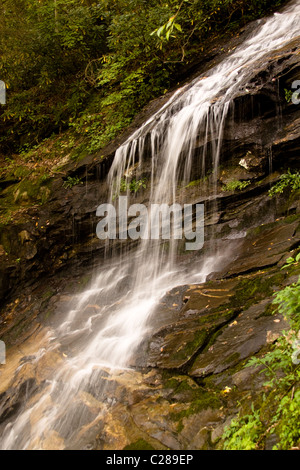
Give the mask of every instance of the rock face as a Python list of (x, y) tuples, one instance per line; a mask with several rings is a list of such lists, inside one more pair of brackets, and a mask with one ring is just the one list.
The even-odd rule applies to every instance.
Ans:
[[(300, 131), (300, 105), (286, 102), (284, 89), (300, 76), (299, 54), (300, 43), (299, 38), (255, 65), (235, 98), (226, 124), (217, 193), (211, 186), (209, 178), (199, 184), (200, 170), (195, 160), (193, 171), (195, 183), (181, 190), (180, 196), (189, 201), (204, 203), (206, 212), (205, 247), (197, 256), (199, 261), (209, 254), (219, 255), (221, 260), (218, 272), (212, 273), (205, 284), (180, 286), (169, 292), (161, 300), (151, 321), (151, 328), (132, 359), (132, 371), (117, 371), (111, 378), (104, 374), (101, 380), (109, 382), (109, 402), (100, 400), (95, 390), (87, 390), (79, 394), (74, 405), (74, 416), (80, 415), (79, 431), (70, 444), (65, 437), (54, 432), (41, 436), (40, 446), (45, 449), (82, 448), (105, 449), (208, 449), (221, 448), (224, 428), (237, 413), (239, 408), (244, 410), (262, 395), (264, 378), (256, 369), (243, 367), (250, 357), (268, 349), (276, 340), (287, 324), (279, 314), (273, 314), (272, 300), (274, 292), (295, 279), (297, 272), (281, 269), (287, 257), (298, 252), (300, 237), (300, 211), (299, 192), (286, 191), (272, 200), (267, 192), (279, 178), (280, 173), (288, 169), (299, 169)], [(65, 191), (62, 180), (54, 181), (49, 202), (41, 208), (35, 207), (22, 212), (14, 223), (0, 228), (0, 297), (3, 302), (0, 319), (0, 336), (10, 347), (10, 367), (0, 366), (0, 424), (3, 429), (18, 412), (28, 391), (34, 396), (37, 390), (47, 395), (47, 380), (64, 357), (60, 349), (47, 353), (41, 362), (34, 361), (34, 344), (41, 342), (56, 312), (63, 312), (71, 293), (85, 287), (91, 274), (91, 266), (101, 265), (105, 246), (95, 236), (97, 205), (106, 201), (107, 191), (105, 180), (118, 141), (106, 149), (106, 158), (84, 161), (76, 168), (69, 168), (69, 174), (85, 177), (86, 183)], [(250, 184), (241, 191), (222, 191), (225, 185), (235, 180), (246, 181)], [(148, 196), (146, 190), (136, 195), (137, 202), (145, 202)], [(38, 414), (29, 418), (34, 421), (42, 417), (43, 409)], [(200, 135), (195, 155), (203, 146)], [(164, 101), (160, 100), (150, 107), (151, 112)], [(145, 160), (145, 174), (149, 163)]]

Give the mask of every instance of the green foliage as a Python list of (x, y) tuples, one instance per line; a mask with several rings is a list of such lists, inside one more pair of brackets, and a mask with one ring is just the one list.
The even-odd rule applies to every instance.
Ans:
[(249, 181), (245, 181), (233, 180), (222, 187), (222, 191), (224, 192), (231, 191), (242, 190), (244, 189), (251, 184)]
[(199, 52), (205, 48), (208, 38), (232, 30), (278, 6), (283, 0), (274, 1), (266, 0), (188, 0), (163, 2), (159, 0), (101, 0), (5, 0), (0, 6), (1, 23), (0, 28), (0, 44), (1, 52), (0, 77), (7, 85), (7, 105), (1, 108), (0, 150), (7, 154), (27, 145), (29, 149), (54, 133), (59, 133), (70, 126), (80, 140), (78, 154), (96, 152), (124, 129), (140, 109), (152, 99), (162, 94), (176, 83), (188, 64), (199, 59)]
[(131, 180), (122, 177), (118, 185), (116, 185), (115, 191), (116, 191), (114, 195), (113, 196), (113, 200), (114, 200), (122, 193), (129, 193), (136, 194), (141, 188), (146, 189), (147, 187), (147, 180), (146, 178), (138, 179), (134, 178)]
[(128, 191), (132, 193), (136, 193), (142, 188), (146, 189), (146, 178), (140, 179), (141, 180), (136, 180), (136, 178), (134, 178), (129, 182), (128, 183), (127, 179), (123, 178), (120, 183), (120, 192), (126, 192)]
[(300, 261), (300, 252), (295, 258), (291, 257), (287, 258), (286, 263), (281, 269), (284, 269), (294, 265), (295, 266), (297, 266)]
[(79, 178), (77, 176), (73, 177), (70, 176), (64, 181), (63, 186), (66, 189), (70, 189), (75, 186), (81, 184), (83, 184)]
[(177, 13), (168, 20), (165, 24), (160, 27), (155, 29), (151, 34), (152, 37), (155, 33), (161, 42), (160, 47), (161, 50), (163, 45), (164, 40), (169, 41), (170, 37), (175, 38), (176, 38), (175, 31), (182, 33), (183, 32), (180, 24), (175, 22), (176, 18), (179, 13), (184, 2), (182, 2), (178, 9)]
[(277, 429), (277, 433), (279, 438), (279, 444), (274, 446), (274, 450), (291, 449), (294, 445), (299, 443), (300, 437), (299, 423), (300, 421), (300, 391), (297, 391), (292, 398), (289, 396), (285, 396), (281, 401), (278, 408), (277, 413), (273, 420), (275, 424), (279, 421)]
[(300, 189), (300, 172), (292, 173), (289, 169), (286, 174), (282, 174), (280, 177), (279, 181), (269, 190), (269, 197), (273, 197), (278, 194), (282, 194), (286, 188), (288, 188), (292, 191), (295, 191)]
[[(194, 187), (199, 185), (200, 185), (200, 184), (202, 180), (200, 179), (192, 181), (185, 187), (188, 188)], [(204, 177), (207, 178), (209, 177)]]
[(252, 414), (236, 419), (232, 420), (230, 427), (225, 430), (223, 437), (225, 439), (224, 450), (256, 450), (256, 443), (262, 431), (263, 426), (260, 420), (259, 412), (253, 409)]
[(284, 89), (285, 95), (285, 99), (287, 103), (290, 103), (292, 99), (293, 93), (293, 91), (292, 90)]
[(131, 120), (130, 118), (126, 118), (120, 111), (113, 112), (111, 107), (110, 111), (104, 110), (101, 112), (92, 113), (88, 112), (83, 112), (78, 119), (70, 121), (70, 126), (74, 132), (75, 136), (79, 138), (84, 134), (84, 139), (82, 143), (82, 149), (80, 147), (76, 149), (78, 153), (82, 150), (88, 153), (94, 153), (102, 148), (119, 134), (124, 128), (130, 124)]
[[(300, 409), (300, 391), (298, 390), (300, 381), (300, 339), (299, 335), (300, 329), (300, 276), (298, 281), (276, 293), (274, 299), (273, 304), (277, 306), (277, 312), (282, 313), (289, 324), (289, 330), (282, 332), (282, 335), (270, 351), (262, 357), (253, 357), (246, 366), (263, 366), (261, 373), (264, 373), (267, 380), (264, 385), (269, 392), (263, 399), (263, 406), (261, 406), (255, 410), (253, 403), (251, 413), (233, 420), (223, 435), (225, 449), (233, 450), (242, 449), (256, 449), (263, 448), (264, 439), (271, 434), (276, 433), (277, 443), (273, 449), (288, 450), (300, 443), (300, 431), (299, 427)], [(289, 257), (284, 268), (298, 267), (300, 260), (300, 252), (295, 258)]]
[[(181, 57), (178, 54), (177, 60), (183, 61), (189, 57), (197, 40), (204, 47), (203, 42), (207, 36), (221, 31), (223, 33), (227, 30), (233, 30), (250, 20), (258, 17), (283, 3), (281, 0), (271, 2), (270, 0), (253, 0), (249, 1), (243, 0), (183, 0), (179, 6), (178, 2), (169, 2), (172, 14), (170, 14), (165, 22), (161, 21), (151, 34), (158, 38), (157, 47), (161, 49), (165, 48), (169, 50), (169, 41), (172, 37), (173, 48), (176, 48)], [(174, 59), (169, 57), (169, 61)]]
[(8, 96), (7, 105), (3, 110), (1, 119), (5, 124), (4, 129), (12, 138), (4, 141), (11, 146), (26, 137), (26, 143), (35, 144), (43, 138), (67, 125), (69, 116), (74, 116), (83, 105), (88, 92), (84, 77), (84, 71), (88, 61), (106, 52), (106, 27), (96, 2), (76, 0), (45, 0), (41, 3), (37, 0), (7, 0), (0, 8), (1, 19), (0, 34), (1, 60), (0, 73), (8, 87)]
[(295, 100), (299, 100), (300, 94), (300, 93), (297, 93), (297, 91), (285, 88), (284, 91), (285, 95), (285, 99), (288, 104), (293, 100), (294, 102), (293, 97)]

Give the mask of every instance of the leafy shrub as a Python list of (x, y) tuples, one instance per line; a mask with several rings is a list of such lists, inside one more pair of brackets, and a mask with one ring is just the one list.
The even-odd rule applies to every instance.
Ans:
[[(199, 59), (199, 53), (205, 49), (208, 37), (222, 35), (229, 30), (235, 30), (248, 21), (260, 16), (282, 4), (284, 0), (197, 0), (189, 1), (133, 0), (42, 0), (7, 0), (0, 5), (1, 24), (0, 35), (1, 61), (0, 66), (0, 78), (6, 82), (8, 98), (6, 107), (1, 110), (0, 148), (6, 153), (14, 151), (25, 144), (32, 146), (51, 135), (67, 128), (78, 119), (77, 125), (79, 133), (85, 132), (84, 127), (80, 129), (80, 115), (97, 114), (94, 125), (85, 135), (87, 152), (97, 151), (125, 127), (143, 106), (178, 82), (186, 72), (186, 66)], [(98, 102), (98, 109), (90, 113), (90, 101), (94, 97)]]
[(120, 188), (120, 192), (126, 192), (128, 191), (132, 193), (136, 193), (142, 188), (146, 189), (146, 178), (140, 179), (141, 180), (136, 180), (136, 178), (134, 178), (129, 182), (128, 183), (126, 179), (121, 179)]
[(63, 186), (66, 189), (70, 189), (75, 186), (81, 184), (83, 184), (80, 179), (76, 176), (74, 177), (70, 177), (70, 176), (64, 181)]
[(260, 418), (259, 411), (255, 411), (253, 407), (252, 414), (232, 420), (230, 427), (225, 430), (223, 437), (225, 439), (224, 450), (256, 450), (256, 443), (261, 434), (263, 427)]
[(287, 103), (290, 103), (292, 99), (293, 93), (293, 91), (292, 90), (284, 89), (285, 95), (285, 99)]
[[(288, 450), (300, 444), (300, 430), (299, 426), (300, 410), (300, 391), (298, 390), (300, 381), (300, 351), (299, 347), (300, 315), (300, 276), (298, 281), (276, 293), (273, 304), (278, 306), (277, 311), (283, 314), (290, 327), (288, 331), (284, 331), (272, 349), (262, 357), (253, 357), (246, 366), (263, 366), (262, 372), (267, 378), (265, 385), (269, 390), (268, 395), (263, 397), (263, 405), (256, 409), (252, 403), (252, 413), (234, 419), (224, 433), (224, 448), (228, 450), (262, 449), (265, 438), (270, 435), (276, 433), (277, 443), (273, 450)], [(300, 262), (300, 253), (294, 258), (290, 257), (284, 267), (298, 267)], [(266, 409), (268, 409), (268, 416), (264, 415)]]
[(286, 174), (281, 175), (279, 180), (269, 191), (269, 197), (273, 197), (278, 194), (282, 194), (286, 188), (288, 188), (292, 191), (295, 191), (300, 189), (300, 172), (292, 173), (289, 169)]

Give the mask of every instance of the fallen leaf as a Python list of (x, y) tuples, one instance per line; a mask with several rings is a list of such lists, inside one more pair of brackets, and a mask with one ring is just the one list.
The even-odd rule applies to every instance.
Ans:
[(227, 386), (225, 388), (221, 393), (224, 394), (229, 394), (231, 392), (232, 388)]

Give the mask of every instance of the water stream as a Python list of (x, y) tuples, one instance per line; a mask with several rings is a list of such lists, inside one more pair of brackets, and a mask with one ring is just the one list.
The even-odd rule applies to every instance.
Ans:
[[(178, 240), (171, 240), (166, 251), (166, 244), (156, 240), (142, 240), (134, 251), (125, 251), (111, 259), (107, 259), (92, 283), (85, 292), (73, 298), (70, 304), (69, 312), (58, 327), (49, 332), (46, 343), (38, 351), (33, 361), (38, 361), (50, 350), (69, 348), (72, 352), (59, 366), (40, 396), (30, 397), (16, 417), (0, 431), (2, 435), (0, 445), (1, 449), (40, 449), (44, 438), (52, 429), (65, 439), (66, 447), (70, 446), (82, 423), (79, 409), (74, 408), (74, 399), (81, 390), (97, 390), (97, 397), (102, 396), (103, 402), (109, 403), (105, 383), (100, 380), (103, 372), (114, 375), (114, 371), (129, 367), (130, 360), (151, 324), (151, 317), (161, 297), (174, 286), (204, 282), (209, 273), (218, 269), (227, 254), (217, 250), (200, 265), (192, 261), (183, 268), (177, 259)], [(151, 162), (151, 174), (149, 204), (171, 204), (177, 202), (177, 189), (179, 184), (188, 184), (195, 159), (195, 149), (200, 135), (204, 143), (200, 154), (196, 157), (205, 177), (207, 156), (211, 154), (210, 170), (217, 181), (224, 126), (230, 105), (250, 68), (270, 52), (299, 35), (300, 27), (300, 1), (296, 1), (282, 12), (262, 22), (247, 40), (222, 62), (203, 76), (176, 92), (165, 106), (153, 116), (117, 150), (108, 178), (111, 191), (107, 201), (116, 204), (121, 180), (134, 169), (142, 169), (145, 159)], [(94, 315), (85, 313), (87, 305), (95, 305)], [(31, 416), (39, 416), (34, 421)]]

